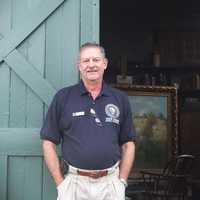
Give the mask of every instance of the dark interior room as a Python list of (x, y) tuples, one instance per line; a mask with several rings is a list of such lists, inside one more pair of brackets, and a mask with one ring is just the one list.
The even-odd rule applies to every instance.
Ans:
[(105, 75), (105, 81), (112, 85), (118, 84), (118, 76), (125, 78), (129, 77), (128, 84), (154, 87), (167, 87), (169, 86), (176, 87), (178, 92), (177, 99), (178, 110), (177, 114), (178, 118), (178, 154), (192, 154), (195, 158), (195, 163), (192, 171), (192, 175), (196, 180), (193, 192), (196, 196), (200, 197), (200, 184), (198, 180), (200, 180), (200, 174), (199, 170), (200, 164), (200, 144), (199, 146), (200, 137), (199, 133), (200, 127), (200, 1), (176, 0), (171, 1), (167, 0), (128, 0), (123, 2), (112, 0), (100, 0), (100, 43), (105, 47), (107, 56), (109, 60), (109, 65)]

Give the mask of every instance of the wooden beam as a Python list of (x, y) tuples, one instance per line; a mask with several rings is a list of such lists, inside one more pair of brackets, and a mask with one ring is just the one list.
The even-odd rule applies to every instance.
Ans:
[(42, 100), (46, 105), (50, 105), (52, 98), (56, 92), (56, 88), (55, 90), (48, 81), (42, 77), (42, 75), (30, 64), (28, 62), (17, 50), (12, 51), (5, 59), (6, 62), (13, 70), (38, 96), (38, 97), (42, 99)]
[[(43, 155), (42, 150), (42, 141), (40, 138), (40, 128), (0, 128), (0, 139), (1, 143), (0, 148), (0, 158), (4, 158), (0, 162), (0, 167), (5, 165), (4, 160), (5, 162), (5, 157), (3, 156), (41, 156)], [(57, 153), (60, 155), (61, 153), (60, 144), (57, 149)], [(0, 179), (1, 177), (1, 169), (0, 171)]]
[(26, 128), (3, 128), (1, 129), (0, 130), (0, 139), (1, 143), (0, 148), (0, 155), (20, 155), (20, 154), (25, 156), (26, 155), (42, 155), (41, 142), (39, 134), (39, 129), (33, 128), (32, 129)]

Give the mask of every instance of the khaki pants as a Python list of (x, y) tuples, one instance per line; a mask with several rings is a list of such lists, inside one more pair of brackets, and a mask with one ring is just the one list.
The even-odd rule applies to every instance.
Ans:
[(82, 176), (79, 175), (72, 170), (69, 169), (69, 173), (66, 176), (63, 182), (57, 187), (58, 195), (57, 200), (125, 200), (125, 187), (123, 183), (119, 180), (119, 167), (114, 167), (109, 169), (109, 173), (105, 176), (100, 178), (95, 179), (90, 177)]

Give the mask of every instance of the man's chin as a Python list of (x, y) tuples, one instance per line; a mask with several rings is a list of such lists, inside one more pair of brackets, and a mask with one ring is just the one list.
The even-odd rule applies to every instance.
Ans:
[(94, 83), (99, 83), (100, 81), (100, 79), (98, 78), (91, 78), (87, 79), (89, 82)]
[(95, 81), (99, 80), (99, 77), (95, 76), (91, 76), (87, 78), (89, 79), (87, 80), (94, 81)]

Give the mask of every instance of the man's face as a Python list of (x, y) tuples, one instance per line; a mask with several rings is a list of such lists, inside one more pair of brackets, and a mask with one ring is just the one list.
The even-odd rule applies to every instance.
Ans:
[(104, 71), (107, 67), (107, 59), (104, 57), (103, 56), (99, 48), (95, 47), (89, 47), (82, 49), (82, 51), (80, 52), (79, 63), (79, 70), (81, 74), (83, 81), (88, 82), (101, 82), (103, 78)]

